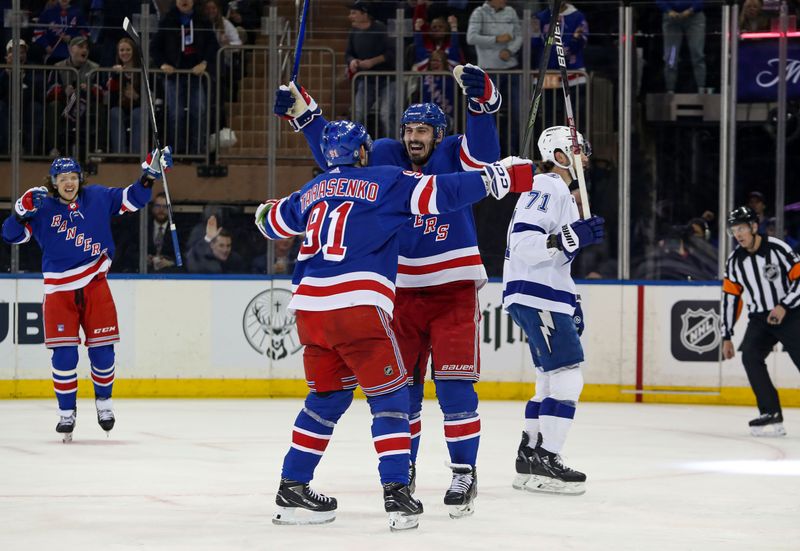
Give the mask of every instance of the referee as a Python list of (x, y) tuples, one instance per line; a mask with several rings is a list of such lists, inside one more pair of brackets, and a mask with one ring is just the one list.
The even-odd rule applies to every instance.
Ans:
[(749, 207), (741, 206), (731, 212), (728, 218), (729, 233), (739, 244), (728, 257), (723, 285), (723, 331), (722, 354), (724, 359), (731, 359), (736, 355), (731, 340), (734, 325), (742, 309), (742, 298), (747, 303), (749, 319), (740, 350), (749, 382), (756, 398), (760, 416), (748, 423), (753, 436), (785, 436), (779, 396), (769, 376), (765, 360), (777, 342), (782, 343), (796, 367), (800, 368), (800, 257), (783, 241), (774, 237), (759, 235), (757, 214)]

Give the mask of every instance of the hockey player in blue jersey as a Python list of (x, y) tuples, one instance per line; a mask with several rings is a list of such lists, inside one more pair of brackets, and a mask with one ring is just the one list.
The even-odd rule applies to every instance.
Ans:
[(395, 299), (400, 241), (398, 234), (413, 216), (432, 215), (460, 210), (490, 194), (499, 199), (510, 191), (530, 190), (533, 169), (529, 161), (512, 158), (486, 165), (482, 170), (465, 174), (425, 175), (390, 166), (364, 166), (369, 164), (372, 142), (363, 125), (347, 121), (330, 122), (322, 129), (321, 150), (329, 169), (286, 198), (267, 201), (256, 209), (256, 226), (266, 238), (280, 239), (305, 233), (293, 277), (293, 296), (288, 307), (295, 313), (300, 340), (304, 347), (305, 376), (310, 390), (303, 409), (295, 421), (291, 447), (284, 460), (281, 483), (276, 498), (278, 510), (272, 521), (278, 524), (317, 524), (334, 520), (337, 500), (314, 492), (309, 484), (341, 415), (349, 408), (357, 384), (364, 390), (373, 416), (372, 433), (390, 526), (393, 530), (416, 528), (423, 505), (413, 497), (409, 484), (410, 431), (408, 377), (391, 325)]
[(2, 224), (2, 239), (9, 244), (25, 244), (33, 237), (42, 249), (42, 267), (45, 295), (43, 305), (45, 344), (52, 352), (52, 377), (59, 408), (59, 420), (56, 429), (66, 443), (71, 441), (76, 419), (78, 346), (81, 342), (79, 332), (82, 327), (90, 361), (98, 423), (108, 433), (115, 423), (112, 401), (112, 389), (115, 375), (114, 358), (114, 344), (120, 340), (115, 306), (106, 278), (114, 251), (111, 229), (111, 216), (137, 211), (150, 200), (153, 182), (161, 177), (162, 169), (173, 165), (169, 147), (161, 152), (154, 150), (142, 165), (142, 176), (134, 183), (124, 188), (112, 188), (96, 185), (86, 185), (80, 165), (73, 158), (58, 158), (52, 162), (47, 179), (47, 185), (30, 189), (16, 201), (13, 213)]
[[(412, 377), (410, 414), (412, 439), (410, 472), (412, 489), (414, 485), (421, 430), (421, 413), (427, 365), (431, 357), (436, 392), (444, 417), (444, 434), (450, 456), (451, 482), (444, 499), (452, 518), (458, 518), (472, 514), (477, 493), (476, 464), (480, 432), (477, 395), (473, 387), (480, 374), (479, 335), (480, 310), (476, 291), (488, 280), (478, 249), (476, 229), (471, 206), (449, 214), (419, 215), (410, 220), (401, 234), (394, 325), (403, 358)], [(454, 68), (454, 77), (469, 100), (465, 134), (446, 136), (447, 120), (441, 109), (434, 103), (412, 104), (402, 116), (402, 141), (381, 138), (375, 142), (369, 164), (396, 166), (424, 174), (477, 171), (499, 158), (500, 147), (493, 113), (500, 109), (501, 97), (486, 73), (476, 66), (468, 65)], [(295, 130), (302, 130), (319, 164), (325, 166), (316, 144), (325, 120), (313, 99), (293, 83), (277, 91), (275, 113), (289, 120)]]
[[(527, 491), (579, 495), (585, 492), (586, 475), (563, 465), (560, 454), (573, 419), (583, 383), (580, 365), (584, 358), (579, 337), (583, 331), (584, 323), (576, 288), (570, 273), (571, 263), (581, 249), (602, 241), (604, 234), (604, 219), (595, 215), (587, 220), (579, 219), (578, 209), (568, 187), (577, 176), (572, 162), (570, 130), (566, 126), (546, 128), (537, 142), (543, 161), (542, 173), (535, 175), (533, 190), (519, 197), (509, 228), (503, 276), (503, 306), (526, 334), (536, 371), (536, 390), (525, 410), (525, 426), (518, 452), (514, 488)], [(589, 144), (578, 134), (582, 147), (581, 162), (585, 164), (591, 152)]]

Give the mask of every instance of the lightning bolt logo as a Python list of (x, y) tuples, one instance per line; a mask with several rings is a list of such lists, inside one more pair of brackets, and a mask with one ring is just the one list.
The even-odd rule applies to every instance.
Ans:
[(555, 331), (555, 326), (552, 317), (551, 312), (547, 311), (539, 311), (539, 315), (541, 323), (540, 331), (541, 331), (548, 349), (548, 352), (552, 354), (552, 348), (550, 343), (551, 331)]

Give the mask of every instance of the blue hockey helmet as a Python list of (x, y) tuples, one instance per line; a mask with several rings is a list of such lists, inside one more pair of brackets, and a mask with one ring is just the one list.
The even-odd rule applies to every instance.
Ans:
[(369, 153), (372, 147), (372, 140), (364, 126), (356, 122), (343, 120), (330, 122), (323, 128), (320, 141), (320, 147), (323, 155), (329, 167), (340, 165), (355, 165), (360, 159), (360, 149), (362, 144)]
[(49, 170), (50, 180), (53, 192), (57, 194), (57, 190), (55, 186), (57, 176), (60, 174), (71, 173), (77, 173), (78, 175), (80, 184), (82, 185), (84, 181), (82, 169), (79, 163), (75, 159), (68, 157), (60, 157), (53, 161)]
[(439, 139), (443, 137), (448, 125), (447, 118), (443, 111), (436, 103), (423, 103), (413, 104), (408, 107), (403, 114), (401, 121), (401, 128), (410, 123), (420, 123), (432, 126), (438, 135)]

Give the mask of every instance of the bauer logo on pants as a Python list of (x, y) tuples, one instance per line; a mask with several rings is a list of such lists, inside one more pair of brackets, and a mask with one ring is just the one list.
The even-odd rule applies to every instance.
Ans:
[(251, 347), (259, 353), (275, 360), (280, 360), (298, 352), (302, 347), (297, 333), (295, 317), (287, 308), (292, 296), (291, 291), (284, 289), (271, 289), (258, 294), (248, 303), (243, 316), (243, 329), (244, 335)]
[(671, 353), (678, 361), (718, 361), (721, 338), (719, 307), (719, 301), (679, 301), (672, 307), (671, 316)]

